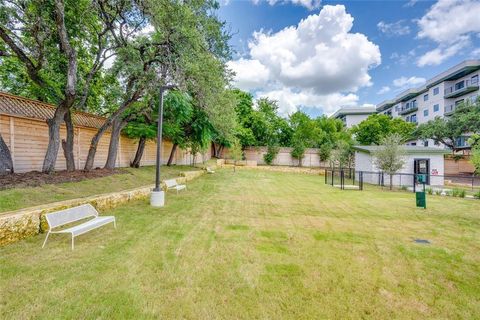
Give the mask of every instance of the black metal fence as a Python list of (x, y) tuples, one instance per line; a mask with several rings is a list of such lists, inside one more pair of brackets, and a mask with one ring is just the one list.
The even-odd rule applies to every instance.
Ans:
[[(420, 174), (406, 173), (398, 173), (391, 175), (384, 172), (361, 171), (357, 171), (352, 168), (327, 168), (325, 171), (325, 184), (327, 184), (342, 189), (363, 190), (369, 187), (376, 187), (398, 189), (414, 192), (421, 188), (423, 189), (423, 184), (418, 182)], [(480, 176), (472, 175), (432, 175), (430, 174), (426, 176), (427, 180), (425, 187), (432, 193), (436, 193), (449, 192), (453, 190), (464, 190), (470, 193), (480, 193)]]

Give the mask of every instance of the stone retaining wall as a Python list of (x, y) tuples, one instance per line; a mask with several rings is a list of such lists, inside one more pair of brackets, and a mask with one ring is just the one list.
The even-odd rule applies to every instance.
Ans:
[[(0, 246), (12, 243), (20, 240), (48, 230), (48, 225), (44, 216), (48, 213), (53, 212), (88, 203), (92, 204), (95, 208), (101, 212), (131, 201), (147, 198), (154, 186), (151, 185), (143, 187), (117, 192), (58, 202), (2, 213), (0, 215)], [(203, 170), (193, 171), (182, 172), (180, 177), (176, 178), (178, 183), (184, 183), (199, 177), (205, 173), (204, 169)]]

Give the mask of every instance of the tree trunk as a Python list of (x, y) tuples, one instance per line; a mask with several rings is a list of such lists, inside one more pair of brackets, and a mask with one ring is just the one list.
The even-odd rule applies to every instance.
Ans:
[(218, 158), (222, 158), (224, 147), (223, 145), (219, 147), (218, 154)]
[(99, 142), (101, 138), (106, 131), (118, 117), (120, 117), (127, 108), (133, 103), (138, 100), (142, 93), (142, 90), (137, 90), (128, 100), (123, 102), (119, 109), (116, 110), (104, 123), (98, 130), (92, 139), (91, 142), (85, 165), (84, 170), (88, 171), (93, 168), (96, 151)]
[(47, 149), (42, 168), (42, 172), (46, 173), (50, 173), (54, 171), (60, 143), (60, 128), (61, 124), (64, 120), (65, 114), (67, 113), (68, 109), (65, 102), (62, 102), (62, 104), (58, 106), (53, 117), (53, 118), (47, 120), (47, 124), (49, 129), (49, 140)]
[(115, 167), (118, 151), (119, 140), (121, 131), (126, 124), (127, 122), (120, 118), (117, 118), (113, 123), (112, 131), (110, 140), (109, 147), (106, 164), (105, 164), (104, 168), (107, 169), (113, 170)]
[(145, 137), (141, 137), (138, 143), (138, 145), (134, 160), (133, 161), (130, 165), (131, 167), (138, 168), (140, 165), (141, 159), (143, 155), (144, 149), (145, 149), (146, 139)]
[(8, 147), (0, 134), (0, 175), (8, 173), (13, 173), (14, 171), (13, 162), (12, 160), (10, 151)]
[(74, 128), (71, 115), (71, 111), (70, 109), (65, 113), (64, 119), (66, 126), (67, 135), (66, 140), (64, 138), (62, 141), (62, 146), (64, 154), (66, 161), (67, 171), (75, 171), (75, 161), (73, 149), (74, 149)]
[(177, 145), (175, 142), (172, 147), (171, 151), (167, 164), (167, 166), (171, 166), (171, 165), (173, 161), (173, 157), (174, 158), (177, 147)]
[(390, 174), (390, 183), (389, 184), (390, 190), (393, 190), (393, 176), (394, 175)]
[(213, 155), (213, 157), (218, 158), (218, 154), (217, 151), (218, 153), (218, 148), (216, 148), (216, 145), (213, 141), (212, 143)]

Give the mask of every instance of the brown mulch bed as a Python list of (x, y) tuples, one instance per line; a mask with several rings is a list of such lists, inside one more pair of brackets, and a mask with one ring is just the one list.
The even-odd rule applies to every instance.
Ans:
[(46, 174), (41, 172), (35, 171), (24, 173), (17, 173), (4, 175), (0, 175), (0, 190), (3, 190), (11, 188), (34, 187), (46, 184), (55, 184), (67, 182), (76, 182), (88, 179), (98, 178), (108, 176), (115, 174), (127, 173), (128, 171), (121, 169), (110, 170), (97, 168), (99, 169), (88, 171), (78, 170), (73, 172), (63, 171), (57, 171), (50, 174)]

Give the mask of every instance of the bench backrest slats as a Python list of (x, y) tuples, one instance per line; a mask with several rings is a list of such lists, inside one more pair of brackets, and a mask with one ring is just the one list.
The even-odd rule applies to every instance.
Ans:
[(170, 188), (173, 187), (177, 185), (176, 179), (168, 179), (170, 180), (166, 180), (164, 181), (166, 186), (168, 187), (166, 188)]
[(97, 210), (90, 204), (85, 204), (79, 206), (51, 213), (46, 214), (45, 216), (50, 228), (50, 229), (81, 220), (86, 218), (99, 216)]

